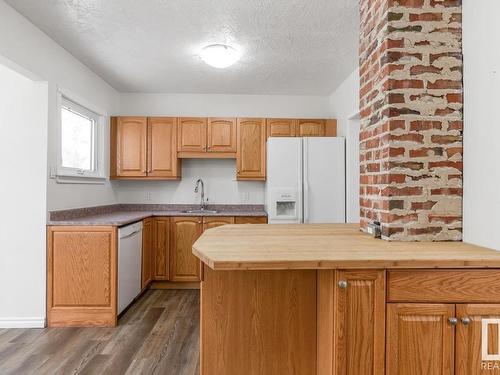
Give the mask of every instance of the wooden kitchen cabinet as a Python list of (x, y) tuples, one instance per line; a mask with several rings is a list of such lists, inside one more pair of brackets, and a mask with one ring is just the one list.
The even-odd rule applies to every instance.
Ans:
[(250, 216), (247, 216), (243, 217), (235, 217), (235, 224), (267, 224), (267, 217), (263, 216), (254, 217)]
[(192, 254), (192, 246), (202, 233), (203, 229), (203, 222), (201, 217), (173, 217), (171, 220), (170, 233), (171, 237), (170, 242), (170, 281), (182, 281), (186, 282), (195, 281), (200, 281), (200, 261)]
[(265, 180), (266, 176), (266, 123), (265, 119), (249, 118), (239, 118), (237, 121), (237, 180)]
[(47, 233), (47, 323), (49, 327), (86, 326), (116, 326), (117, 311), (117, 228), (108, 226), (94, 226), (90, 227), (70, 226), (50, 226)]
[(143, 290), (147, 287), (152, 280), (153, 276), (153, 264), (154, 266), (153, 257), (153, 218), (148, 218), (143, 220), (143, 224), (142, 255), (142, 266), (141, 289)]
[(267, 137), (295, 137), (297, 128), (297, 119), (267, 119)]
[(336, 272), (333, 311), (334, 315), (333, 341), (334, 351), (332, 360), (333, 364), (334, 374), (339, 375), (355, 374), (366, 375), (371, 374), (376, 375), (384, 373), (385, 341), (385, 270), (340, 270)]
[(232, 217), (204, 217), (203, 220), (203, 231), (213, 228), (229, 224), (234, 224), (236, 218)]
[[(482, 319), (500, 319), (500, 304), (460, 304), (456, 306), (456, 316), (458, 320), (456, 331), (455, 375), (484, 375), (489, 374), (496, 375), (500, 374), (500, 368), (490, 368), (484, 367), (483, 362), (486, 363), (489, 361), (482, 361)], [(500, 346), (499, 329), (498, 325), (493, 324), (488, 326), (488, 354), (498, 354)], [(499, 363), (492, 360), (491, 363)]]
[(178, 145), (177, 152), (205, 152), (207, 149), (207, 118), (198, 118), (191, 117), (187, 118), (178, 118)]
[(112, 117), (111, 122), (110, 159), (110, 175), (112, 179), (179, 179), (181, 171), (180, 161), (177, 157), (177, 119), (173, 118), (119, 117)]
[(111, 119), (111, 144), (110, 148), (111, 156), (111, 177), (147, 177), (147, 117), (119, 117)]
[(154, 220), (154, 242), (153, 260), (154, 267), (153, 278), (155, 280), (169, 280), (170, 276), (170, 223), (171, 219), (167, 217), (156, 217)]
[(177, 118), (148, 118), (148, 128), (147, 135), (148, 139), (147, 152), (147, 177), (156, 177), (175, 178), (180, 177), (181, 166), (180, 165), (180, 159), (177, 158)]
[(237, 133), (236, 118), (209, 118), (208, 122), (207, 137), (207, 151), (211, 153), (236, 153), (237, 143)]
[(454, 353), (455, 331), (454, 325), (449, 320), (455, 318), (455, 304), (394, 304), (390, 303), (387, 310), (387, 356), (386, 375), (418, 375), (422, 374), (437, 375), (452, 375), (454, 371)]

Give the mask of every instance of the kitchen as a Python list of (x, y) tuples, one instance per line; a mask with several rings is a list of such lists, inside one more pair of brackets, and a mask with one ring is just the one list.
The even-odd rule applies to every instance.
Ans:
[(495, 334), (481, 334), (481, 324), (500, 316), (498, 277), (500, 246), (495, 227), (498, 202), (494, 110), (498, 95), (498, 53), (491, 45), (491, 35), (499, 36), (492, 15), (499, 5), (489, 0), (480, 11), (470, 4), (452, 1), (390, 2), (380, 8), (367, 1), (268, 3), (223, 1), (217, 6), (189, 1), (157, 4), (36, 2), (11, 0), (0, 2), (0, 70), (2, 107), (2, 156), (17, 163), (5, 163), (10, 180), (2, 185), (4, 214), (1, 233), (0, 373), (85, 373), (260, 374), (409, 373), (472, 374), (495, 362), (495, 346), (481, 353), (480, 339), (497, 340)]

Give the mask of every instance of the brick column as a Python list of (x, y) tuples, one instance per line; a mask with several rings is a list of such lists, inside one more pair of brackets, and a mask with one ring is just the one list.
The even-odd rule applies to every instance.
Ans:
[(407, 241), (461, 240), (462, 216), (462, 91), (461, 0), (360, 0), (360, 103), (361, 123), (360, 146), (360, 198), (361, 228), (365, 229), (367, 224), (374, 220), (381, 221), (383, 237), (388, 240)]

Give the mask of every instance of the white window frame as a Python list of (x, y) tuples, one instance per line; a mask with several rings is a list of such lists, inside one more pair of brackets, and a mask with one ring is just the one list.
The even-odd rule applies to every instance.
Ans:
[[(107, 178), (104, 167), (105, 161), (104, 145), (105, 117), (102, 112), (86, 101), (67, 91), (59, 88), (57, 94), (57, 134), (58, 140), (56, 173), (55, 178), (58, 183), (82, 183), (86, 184), (91, 183), (103, 183)], [(95, 120), (93, 130), (93, 154), (92, 156), (93, 170), (91, 171), (74, 168), (63, 167), (62, 162), (62, 119), (61, 112), (63, 107), (74, 108), (75, 112), (81, 113), (90, 118)]]

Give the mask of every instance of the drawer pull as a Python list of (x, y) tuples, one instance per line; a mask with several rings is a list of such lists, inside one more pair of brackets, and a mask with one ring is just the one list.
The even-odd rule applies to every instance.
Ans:
[(449, 323), (454, 326), (456, 326), (458, 322), (458, 319), (454, 317), (450, 317), (452, 318), (448, 318)]
[(461, 318), (461, 320), (462, 324), (466, 326), (470, 324), (471, 323), (471, 319), (468, 317), (465, 317)]
[(342, 280), (338, 282), (338, 284), (339, 288), (344, 289), (346, 289), (348, 285), (347, 281), (346, 280)]

